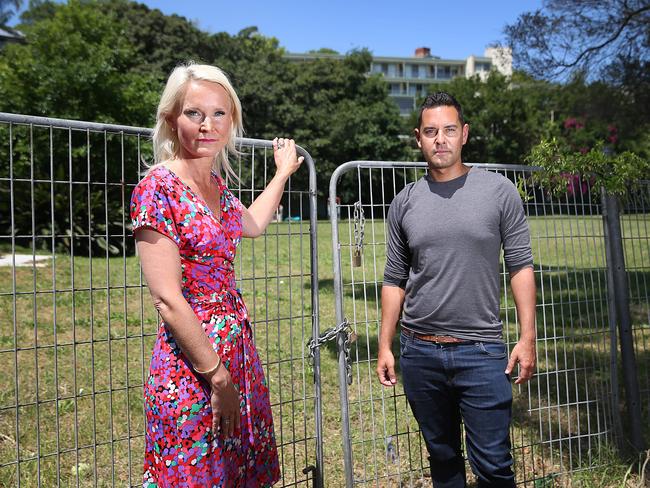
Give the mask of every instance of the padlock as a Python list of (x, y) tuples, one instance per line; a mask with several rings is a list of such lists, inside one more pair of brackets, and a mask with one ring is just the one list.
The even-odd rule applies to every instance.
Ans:
[(361, 257), (361, 252), (358, 248), (354, 250), (354, 251), (352, 259), (352, 263), (353, 267), (361, 267), (362, 262)]
[(356, 342), (358, 335), (353, 331), (352, 330), (349, 334), (349, 342), (352, 343)]

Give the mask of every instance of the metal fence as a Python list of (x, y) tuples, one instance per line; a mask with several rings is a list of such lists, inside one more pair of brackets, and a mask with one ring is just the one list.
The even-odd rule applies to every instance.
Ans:
[[(142, 392), (158, 322), (140, 271), (129, 226), (128, 202), (144, 160), (152, 160), (148, 129), (0, 114), (0, 363), (6, 369), (0, 384), (0, 486), (140, 486), (145, 433)], [(282, 472), (281, 486), (421, 486), (428, 470), (423, 443), (401, 390), (381, 388), (374, 376), (379, 318), (379, 297), (385, 253), (385, 214), (394, 195), (407, 183), (423, 175), (422, 163), (347, 163), (333, 177), (331, 216), (336, 216), (332, 226), (316, 223), (315, 168), (308, 153), (306, 166), (291, 178), (282, 201), (282, 214), (260, 239), (242, 241), (235, 270), (254, 323), (255, 340), (268, 377)], [(624, 442), (627, 417), (619, 415), (624, 399), (610, 302), (600, 201), (590, 188), (555, 200), (529, 184), (530, 167), (490, 167), (517, 182), (524, 196), (532, 231), (538, 287), (538, 372), (534, 381), (515, 390), (515, 418), (512, 431), (517, 479), (526, 486), (609, 463), (608, 446)], [(628, 198), (621, 222), (630, 293), (630, 308), (642, 409), (647, 417), (650, 401), (648, 284), (650, 280), (649, 233), (650, 183)], [(234, 165), (239, 177), (228, 184), (246, 205), (262, 191), (273, 165), (269, 141), (241, 139), (241, 156)], [(506, 340), (511, 347), (518, 339), (513, 302), (504, 285), (502, 308)], [(327, 239), (320, 240), (321, 256), (332, 259), (335, 267), (318, 270), (316, 229), (325, 234), (332, 230), (334, 253), (329, 253)], [(358, 195), (336, 205), (337, 179), (347, 178)], [(313, 343), (321, 322), (335, 327)], [(349, 338), (351, 364), (346, 363), (345, 344)], [(326, 339), (338, 338), (338, 348), (327, 347)], [(355, 333), (345, 334), (344, 316)]]
[[(571, 186), (563, 197), (555, 198), (533, 184), (530, 177), (535, 168), (510, 165), (478, 165), (505, 175), (516, 184), (522, 196), (531, 231), (538, 296), (537, 310), (538, 362), (535, 378), (523, 386), (514, 386), (513, 421), (511, 432), (516, 478), (520, 486), (564, 486), (573, 473), (612, 463), (612, 450), (628, 441), (629, 417), (621, 417), (623, 397), (617, 346), (616, 318), (609, 294), (605, 238), (600, 194), (581, 181)], [(338, 167), (331, 179), (329, 192), (337, 322), (339, 326), (338, 349), (346, 485), (399, 486), (425, 486), (429, 483), (427, 452), (399, 383), (395, 388), (382, 388), (375, 376), (380, 318), (380, 295), (385, 259), (386, 233), (385, 218), (392, 199), (406, 184), (420, 178), (426, 170), (426, 163), (350, 162)], [(628, 196), (621, 220), (622, 240), (628, 274), (631, 317), (643, 419), (650, 413), (649, 375), (650, 365), (650, 312), (647, 287), (650, 282), (650, 182), (642, 182), (638, 191)], [(505, 340), (510, 350), (519, 338), (514, 303), (507, 286), (508, 278), (503, 267), (501, 309)], [(337, 205), (338, 187), (357, 188), (356, 196)], [(346, 345), (349, 349), (350, 364), (346, 362)], [(399, 354), (398, 343), (393, 344), (393, 352)]]
[[(150, 129), (0, 114), (0, 363), (5, 371), (0, 382), (0, 486), (141, 486), (144, 445), (143, 387), (159, 322), (141, 274), (130, 232), (128, 204), (144, 160), (151, 161)], [(315, 173), (312, 159), (301, 149), (307, 163), (290, 179), (282, 200), (282, 211), (260, 239), (242, 241), (237, 260), (236, 275), (254, 325), (255, 339), (269, 384), (282, 473), (280, 486), (311, 486), (319, 480), (322, 452), (320, 391), (318, 349), (312, 367), (306, 344), (318, 327), (316, 232)], [(245, 204), (249, 204), (273, 174), (274, 165), (270, 141), (240, 140), (241, 155), (234, 167), (240, 178), (228, 184)]]

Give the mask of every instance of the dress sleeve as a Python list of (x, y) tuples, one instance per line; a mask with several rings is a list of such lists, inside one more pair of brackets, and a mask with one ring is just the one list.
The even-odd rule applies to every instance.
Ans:
[(130, 210), (130, 214), (132, 222), (132, 229), (134, 234), (138, 229), (147, 228), (155, 231), (169, 238), (173, 241), (180, 247), (181, 241), (173, 210), (174, 206), (173, 201), (170, 197), (169, 192), (165, 185), (153, 174), (149, 174), (138, 183), (134, 189), (131, 197)]

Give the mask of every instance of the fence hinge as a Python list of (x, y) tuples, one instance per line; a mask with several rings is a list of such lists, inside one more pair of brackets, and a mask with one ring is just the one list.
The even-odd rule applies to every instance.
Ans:
[(345, 333), (345, 339), (343, 343), (343, 351), (345, 356), (346, 376), (347, 384), (351, 386), (352, 380), (352, 373), (350, 361), (350, 343), (356, 339), (356, 335), (346, 318), (344, 321), (335, 327), (327, 329), (315, 339), (313, 337), (308, 341), (307, 346), (309, 350), (309, 354), (310, 362), (313, 363), (314, 351), (329, 341), (335, 340), (339, 333)]

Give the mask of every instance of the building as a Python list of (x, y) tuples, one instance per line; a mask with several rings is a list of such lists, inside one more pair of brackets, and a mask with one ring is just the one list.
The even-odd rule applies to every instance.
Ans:
[(11, 28), (7, 26), (0, 26), (0, 48), (5, 44), (11, 42), (24, 42), (25, 38), (23, 34), (19, 31)]
[[(429, 48), (425, 47), (416, 48), (414, 57), (391, 57), (377, 56), (373, 57), (370, 73), (382, 74), (389, 86), (389, 94), (396, 102), (402, 115), (409, 115), (416, 107), (416, 99), (426, 93), (428, 85), (447, 82), (458, 76), (470, 77), (476, 75), (485, 79), (490, 71), (495, 69), (507, 76), (512, 75), (512, 56), (510, 48), (493, 47), (487, 48), (481, 57), (472, 55), (463, 60), (442, 59), (436, 56), (432, 56)], [(303, 61), (320, 58), (342, 59), (344, 55), (317, 53), (289, 53), (284, 56), (292, 61)]]

